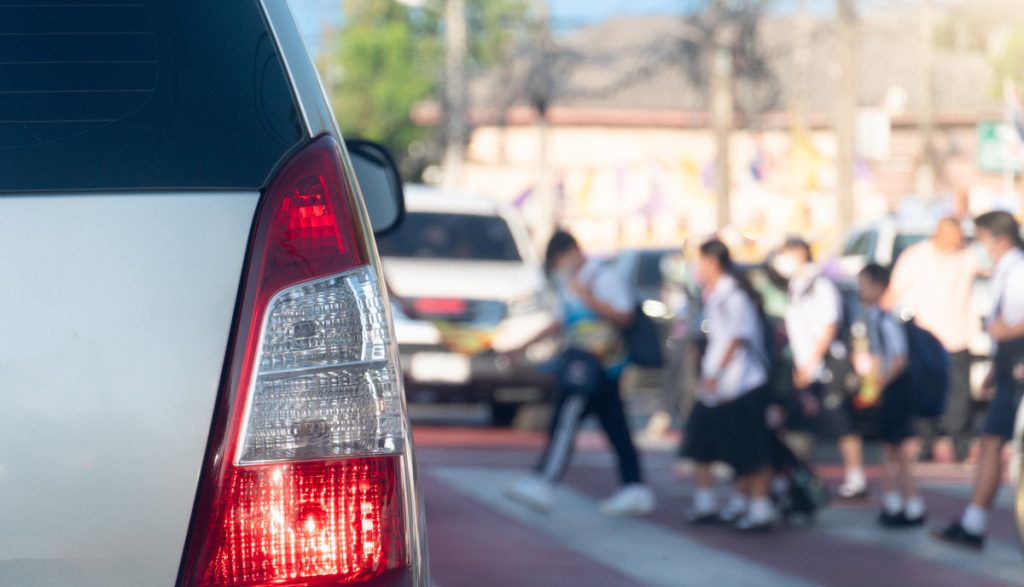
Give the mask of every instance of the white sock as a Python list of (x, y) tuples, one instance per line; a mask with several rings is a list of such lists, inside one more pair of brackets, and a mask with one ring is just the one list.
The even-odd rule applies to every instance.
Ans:
[(903, 511), (904, 505), (902, 495), (898, 492), (891, 491), (884, 494), (882, 502), (883, 509), (886, 514), (892, 515), (896, 515)]
[(867, 484), (866, 475), (863, 468), (858, 467), (847, 469), (845, 477), (845, 483), (849, 486), (857, 488), (864, 488)]
[(960, 522), (962, 527), (971, 534), (980, 535), (985, 533), (987, 526), (988, 511), (977, 504), (971, 503), (966, 508)]
[(725, 508), (726, 512), (737, 514), (741, 514), (748, 510), (748, 501), (747, 497), (738, 491), (734, 491), (731, 496)]
[(711, 513), (716, 511), (716, 503), (715, 494), (712, 489), (704, 488), (699, 488), (695, 491), (694, 498), (694, 509), (700, 513)]
[(754, 523), (762, 523), (774, 520), (775, 514), (775, 509), (770, 499), (766, 498), (755, 498), (750, 501), (750, 506), (748, 512), (748, 520)]
[(904, 512), (907, 518), (911, 520), (917, 520), (923, 517), (926, 512), (926, 507), (923, 498), (919, 496), (915, 496), (907, 499), (905, 505)]

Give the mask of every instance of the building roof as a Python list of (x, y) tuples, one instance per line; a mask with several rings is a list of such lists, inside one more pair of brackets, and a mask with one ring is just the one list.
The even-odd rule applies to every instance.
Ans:
[[(679, 16), (615, 18), (556, 40), (558, 49), (549, 63), (554, 80), (549, 118), (553, 123), (578, 124), (706, 126), (707, 92), (692, 84), (680, 43), (688, 24)], [(811, 43), (807, 55), (806, 85), (798, 63), (796, 45), (798, 21), (793, 16), (773, 16), (763, 23), (760, 32), (770, 71), (777, 80), (775, 97), (766, 111), (761, 106), (762, 124), (786, 124), (785, 113), (791, 108), (802, 87), (806, 87), (806, 110), (811, 125), (828, 124), (835, 100), (836, 45), (833, 20), (818, 18), (809, 23)], [(860, 27), (859, 102), (862, 107), (881, 107), (901, 95), (905, 113), (895, 112), (894, 123), (912, 124), (923, 100), (921, 24), (912, 12), (862, 19)], [(999, 116), (1000, 102), (992, 93), (991, 69), (984, 55), (935, 49), (935, 106), (938, 120), (974, 120), (982, 113)], [(508, 124), (525, 124), (534, 121), (535, 113), (525, 98), (525, 82), (530, 58), (522, 57), (475, 77), (470, 86), (471, 117), (476, 124), (498, 121), (502, 112)], [(768, 84), (740, 83), (736, 92), (741, 111), (756, 111), (774, 91)], [(436, 107), (420, 109), (416, 117), (424, 121), (438, 115)]]

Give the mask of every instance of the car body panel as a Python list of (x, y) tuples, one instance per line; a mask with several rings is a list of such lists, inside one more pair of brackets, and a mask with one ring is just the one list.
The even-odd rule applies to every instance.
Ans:
[(0, 585), (92, 586), (172, 585), (177, 574), (223, 365), (245, 250), (259, 193), (147, 194), (0, 197), (0, 258), (7, 286), (0, 288), (0, 375), (5, 409), (0, 410), (0, 516)]

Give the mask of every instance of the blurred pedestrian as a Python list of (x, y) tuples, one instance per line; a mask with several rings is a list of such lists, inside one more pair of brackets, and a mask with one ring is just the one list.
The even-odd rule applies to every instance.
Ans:
[[(696, 403), (687, 424), (683, 455), (696, 462), (696, 490), (693, 506), (687, 517), (692, 523), (706, 523), (719, 520), (733, 523), (736, 529), (743, 531), (762, 531), (770, 529), (776, 521), (776, 511), (770, 497), (772, 477), (772, 437), (766, 423), (770, 361), (765, 342), (763, 311), (760, 307), (760, 297), (745, 278), (738, 273), (728, 249), (720, 240), (710, 240), (700, 247), (698, 270), (704, 293), (707, 343), (702, 362), (702, 377)], [(736, 490), (724, 508), (719, 507), (715, 494), (711, 465), (717, 462), (728, 464), (736, 474)]]
[(865, 497), (869, 488), (863, 466), (862, 438), (855, 427), (850, 397), (844, 388), (846, 373), (853, 367), (849, 365), (851, 351), (844, 330), (845, 314), (841, 295), (835, 283), (821, 273), (813, 261), (812, 250), (807, 242), (799, 238), (791, 238), (785, 242), (773, 263), (775, 270), (789, 281), (789, 301), (785, 317), (786, 328), (794, 363), (793, 383), (796, 400), (791, 408), (788, 427), (792, 430), (813, 430), (826, 437), (837, 440), (845, 471), (844, 480), (838, 489), (838, 495), (846, 500)]
[(907, 442), (914, 436), (913, 423), (914, 405), (907, 373), (909, 362), (909, 344), (905, 328), (895, 317), (880, 306), (881, 300), (890, 283), (890, 270), (871, 262), (860, 273), (858, 279), (860, 300), (864, 308), (872, 374), (877, 388), (881, 390), (880, 433), (884, 448), (884, 459), (881, 482), (884, 493), (879, 523), (885, 527), (893, 528), (918, 526), (924, 523), (926, 514), (924, 502), (918, 491), (917, 483), (912, 471), (915, 459)]
[(1010, 213), (999, 211), (985, 214), (976, 219), (977, 241), (994, 264), (992, 287), (994, 301), (988, 323), (988, 331), (996, 345), (993, 369), (986, 383), (987, 388), (994, 388), (994, 396), (989, 406), (980, 440), (974, 484), (971, 500), (960, 519), (944, 528), (933, 531), (935, 537), (956, 545), (977, 549), (983, 548), (988, 522), (988, 515), (1000, 487), (1003, 467), (1002, 448), (1013, 437), (1015, 418), (1024, 390), (1024, 253), (1019, 224)]
[(559, 361), (557, 384), (558, 398), (549, 438), (536, 475), (507, 488), (506, 496), (540, 511), (547, 511), (553, 505), (556, 485), (564, 475), (573, 450), (576, 434), (583, 419), (592, 414), (597, 416), (602, 428), (617, 456), (622, 488), (600, 507), (607, 515), (645, 515), (654, 510), (655, 494), (642, 480), (638, 454), (632, 441), (619, 388), (620, 378), (627, 355), (622, 332), (633, 320), (636, 301), (629, 286), (619, 273), (597, 261), (588, 261), (572, 235), (559, 230), (551, 238), (546, 251), (546, 266), (558, 295), (560, 326), (564, 349)]
[[(973, 433), (974, 405), (970, 382), (971, 357), (968, 349), (972, 328), (972, 307), (971, 298), (974, 282), (980, 271), (977, 254), (965, 246), (960, 222), (956, 218), (948, 217), (941, 220), (933, 237), (910, 247), (899, 258), (893, 270), (891, 284), (881, 304), (890, 310), (905, 309), (912, 313), (917, 324), (937, 337), (951, 356), (950, 386), (942, 426), (953, 440), (955, 458), (960, 463), (967, 459)], [(920, 460), (933, 460), (933, 445), (938, 432), (939, 419), (921, 419), (917, 424), (921, 439)]]

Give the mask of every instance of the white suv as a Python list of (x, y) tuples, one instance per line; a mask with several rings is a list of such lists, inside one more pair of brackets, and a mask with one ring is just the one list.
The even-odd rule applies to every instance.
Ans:
[(554, 340), (533, 340), (552, 325), (551, 298), (540, 261), (519, 214), (490, 200), (455, 194), (420, 186), (406, 187), (406, 216), (401, 228), (379, 240), (385, 274), (393, 300), (397, 335), (409, 398), (414, 401), (488, 403), (494, 424), (510, 425), (520, 404), (545, 398), (551, 380), (542, 367), (556, 352)]
[(388, 154), (368, 144), (345, 145), (287, 6), (282, 0), (121, 0), (98, 2), (3, 3), (0, 21), (0, 258), (5, 284), (0, 290), (0, 390), (0, 585), (66, 587), (358, 585), (362, 587), (429, 586), (425, 537), (397, 350), (372, 231), (395, 224), (401, 212), (401, 187)]

